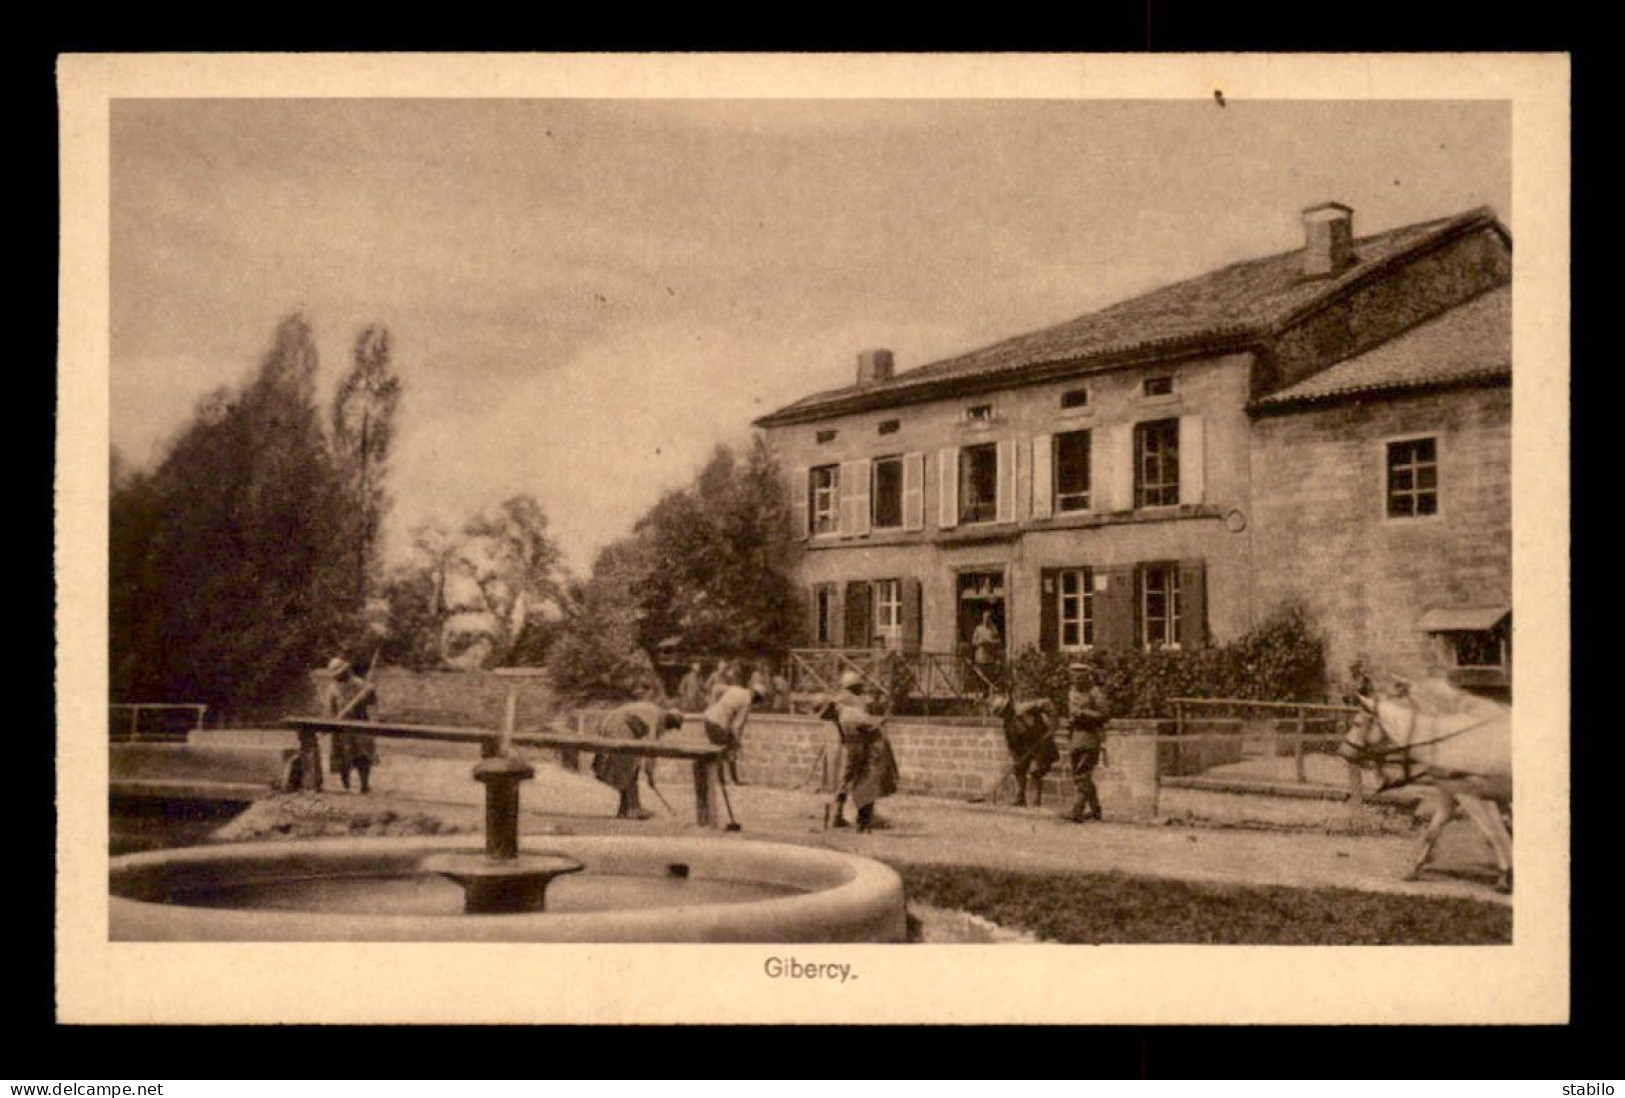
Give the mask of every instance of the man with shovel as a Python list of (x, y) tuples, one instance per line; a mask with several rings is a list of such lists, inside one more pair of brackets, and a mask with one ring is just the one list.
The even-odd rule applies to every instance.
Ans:
[[(648, 701), (638, 701), (622, 705), (606, 714), (599, 726), (599, 735), (609, 739), (638, 740), (652, 735), (658, 738), (668, 730), (681, 728), (684, 718), (680, 711), (666, 709)], [(618, 791), (620, 795), (617, 819), (648, 820), (651, 814), (641, 807), (639, 793), (639, 776), (644, 766), (644, 760), (611, 752), (600, 752), (593, 757), (592, 770), (595, 777)], [(648, 762), (651, 769), (649, 777), (651, 788), (660, 796), (654, 785), (651, 758)]]
[[(323, 708), (328, 715), (339, 719), (370, 720), (373, 703), (376, 699), (375, 689), (370, 680), (371, 668), (366, 679), (357, 677), (349, 663), (341, 657), (334, 657), (325, 669), (329, 680), (324, 691)], [(374, 736), (355, 732), (336, 732), (333, 737), (329, 764), (333, 773), (338, 774), (345, 789), (351, 789), (350, 775), (353, 769), (359, 776), (359, 792), (364, 795), (370, 793), (370, 771), (379, 758)]]

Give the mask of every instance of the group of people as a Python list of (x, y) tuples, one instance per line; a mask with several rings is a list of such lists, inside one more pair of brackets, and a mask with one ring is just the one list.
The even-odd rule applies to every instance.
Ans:
[(996, 699), (993, 711), (1004, 720), (1007, 745), (1014, 761), (1012, 769), (1017, 785), (1016, 804), (1026, 805), (1029, 779), (1033, 783), (1035, 804), (1042, 804), (1042, 781), (1057, 761), (1065, 758), (1076, 796), (1064, 819), (1080, 823), (1101, 818), (1101, 805), (1092, 772), (1103, 762), (1105, 727), (1111, 711), (1097, 671), (1085, 663), (1070, 664), (1066, 714), (1058, 714), (1048, 698), (1019, 702), (1012, 696)]
[[(738, 772), (738, 757), (750, 713), (768, 699), (767, 691), (757, 683), (746, 686), (721, 681), (710, 692), (707, 703), (700, 711), (707, 741), (722, 748), (720, 778), (735, 785), (743, 785)], [(653, 735), (656, 739), (684, 725), (686, 712), (646, 700), (625, 703), (606, 714), (599, 724), (599, 734), (610, 739), (642, 739)], [(655, 788), (654, 760), (642, 760), (607, 752), (596, 754), (592, 766), (595, 777), (619, 791), (618, 819), (650, 819), (640, 800), (640, 778), (644, 777)]]
[(725, 659), (718, 662), (708, 674), (702, 661), (694, 660), (678, 685), (676, 701), (681, 711), (691, 714), (703, 713), (728, 686), (742, 686), (761, 694), (760, 707), (775, 712), (788, 705), (791, 684), (785, 676), (761, 664), (748, 667), (740, 660)]

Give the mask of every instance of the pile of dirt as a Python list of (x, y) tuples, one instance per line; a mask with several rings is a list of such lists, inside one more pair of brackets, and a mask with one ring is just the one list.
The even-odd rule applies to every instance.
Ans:
[(332, 837), (412, 837), (467, 833), (479, 830), (474, 821), (454, 817), (466, 814), (398, 809), (348, 798), (338, 798), (305, 792), (297, 792), (263, 799), (211, 835), (211, 840), (219, 842), (298, 840)]

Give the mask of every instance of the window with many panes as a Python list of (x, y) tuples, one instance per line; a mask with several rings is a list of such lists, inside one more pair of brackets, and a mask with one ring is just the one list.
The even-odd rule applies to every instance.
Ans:
[(812, 534), (836, 533), (839, 529), (839, 465), (827, 465), (811, 468), (809, 482), (809, 507)]
[(1054, 441), (1055, 495), (1054, 509), (1058, 512), (1081, 511), (1090, 509), (1090, 455), (1091, 433), (1086, 430), (1057, 434)]
[(1057, 586), (1059, 637), (1060, 647), (1064, 649), (1084, 649), (1092, 647), (1095, 642), (1093, 571), (1085, 568), (1061, 571)]
[(960, 449), (959, 503), (959, 522), (964, 523), (993, 522), (997, 517), (997, 446), (991, 443)]
[(1179, 501), (1179, 422), (1177, 418), (1137, 424), (1135, 428), (1135, 507), (1147, 507), (1176, 505)]
[(1177, 644), (1179, 636), (1180, 612), (1180, 591), (1178, 567), (1174, 562), (1143, 565), (1140, 572), (1140, 647), (1151, 649)]
[(1411, 517), (1432, 515), (1438, 513), (1438, 472), (1436, 439), (1429, 437), (1387, 443), (1387, 516), (1392, 517)]
[(902, 526), (903, 460), (900, 456), (874, 460), (872, 467), (871, 523), (874, 528), (896, 528)]
[(878, 580), (874, 584), (875, 616), (876, 634), (894, 643), (901, 637), (902, 623), (902, 606), (901, 583), (896, 579)]

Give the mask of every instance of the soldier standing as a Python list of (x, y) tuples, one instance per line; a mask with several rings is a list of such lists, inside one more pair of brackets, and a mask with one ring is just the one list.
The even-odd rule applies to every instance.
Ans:
[(1072, 681), (1068, 696), (1067, 726), (1069, 731), (1068, 760), (1076, 795), (1072, 808), (1065, 818), (1073, 822), (1101, 819), (1101, 805), (1091, 773), (1101, 761), (1104, 744), (1104, 727), (1110, 714), (1108, 700), (1100, 685), (1100, 675), (1087, 664), (1075, 663), (1069, 667)]
[(842, 691), (828, 702), (823, 714), (837, 725), (847, 761), (835, 803), (833, 827), (849, 827), (844, 818), (844, 806), (849, 795), (857, 807), (857, 827), (860, 833), (888, 826), (874, 812), (875, 802), (896, 792), (899, 784), (899, 773), (894, 753), (884, 731), (884, 720), (873, 716), (873, 703), (859, 692), (862, 679), (850, 673), (842, 679)]

